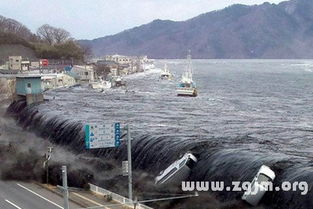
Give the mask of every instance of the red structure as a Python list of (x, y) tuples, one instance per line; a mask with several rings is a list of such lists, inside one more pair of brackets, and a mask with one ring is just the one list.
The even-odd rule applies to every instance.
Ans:
[(49, 63), (48, 59), (41, 59), (40, 61), (40, 65), (43, 66), (48, 66), (49, 64)]

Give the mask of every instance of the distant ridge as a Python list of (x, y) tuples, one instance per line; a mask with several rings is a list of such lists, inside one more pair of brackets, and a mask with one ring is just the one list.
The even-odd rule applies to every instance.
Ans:
[(193, 57), (198, 58), (313, 58), (313, 0), (292, 0), (277, 4), (265, 3), (261, 5), (248, 6), (242, 5), (233, 5), (222, 10), (206, 13), (185, 21), (177, 22), (166, 20), (156, 20), (150, 23), (124, 31), (115, 35), (99, 38), (92, 40), (80, 40), (80, 44), (91, 47), (95, 55), (100, 56), (106, 54), (118, 53), (122, 54), (131, 55), (145, 54), (153, 58), (184, 58), (188, 49), (192, 50)]

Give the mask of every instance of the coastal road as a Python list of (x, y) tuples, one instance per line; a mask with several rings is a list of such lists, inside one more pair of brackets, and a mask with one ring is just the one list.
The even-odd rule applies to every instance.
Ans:
[[(29, 183), (25, 183), (10, 181), (0, 181), (0, 209), (63, 209), (63, 198), (54, 193), (43, 188), (35, 184)], [(82, 207), (74, 203), (70, 202), (70, 208), (80, 208)]]

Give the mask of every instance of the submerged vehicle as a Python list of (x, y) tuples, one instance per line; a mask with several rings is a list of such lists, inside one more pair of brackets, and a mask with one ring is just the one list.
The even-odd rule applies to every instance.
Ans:
[(189, 53), (187, 57), (187, 61), (188, 61), (186, 70), (182, 75), (181, 81), (180, 82), (176, 91), (178, 96), (185, 96), (196, 97), (198, 94), (196, 85), (194, 81), (193, 80), (193, 73), (191, 59), (191, 55), (189, 50)]
[(192, 154), (191, 153), (187, 153), (183, 155), (183, 157), (178, 160), (174, 162), (167, 168), (163, 171), (161, 171), (159, 175), (155, 178), (155, 184), (159, 185), (162, 184), (171, 184), (180, 183), (188, 177), (192, 168), (194, 167), (197, 162), (197, 158)]
[(164, 69), (161, 73), (160, 78), (164, 80), (171, 80), (173, 76), (171, 72), (169, 70), (167, 66), (167, 64), (165, 64)]
[(251, 183), (249, 188), (244, 194), (241, 199), (244, 200), (250, 204), (254, 206), (258, 205), (258, 204), (266, 192), (268, 191), (269, 187), (268, 185), (272, 183), (276, 177), (274, 171), (271, 170), (268, 166), (262, 165), (258, 172)]

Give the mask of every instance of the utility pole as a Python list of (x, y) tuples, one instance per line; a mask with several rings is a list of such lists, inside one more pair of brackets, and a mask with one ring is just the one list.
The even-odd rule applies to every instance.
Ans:
[(62, 172), (63, 188), (64, 204), (64, 209), (69, 209), (68, 192), (67, 177), (67, 168), (66, 166), (62, 166)]
[(134, 202), (134, 209), (136, 209), (138, 204), (138, 200), (136, 196)]
[(130, 130), (130, 126), (128, 123), (127, 128), (127, 142), (128, 158), (128, 186), (129, 198), (132, 202), (133, 199), (132, 186), (132, 161), (131, 144), (131, 139)]
[(51, 158), (52, 153), (53, 149), (53, 147), (48, 147), (48, 153), (46, 153), (46, 162), (45, 160), (44, 165), (46, 168), (46, 184), (48, 184), (49, 180), (49, 161)]
[(40, 76), (42, 74), (41, 63), (40, 59), (39, 61), (39, 70)]

